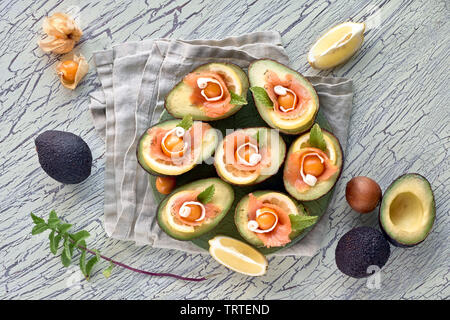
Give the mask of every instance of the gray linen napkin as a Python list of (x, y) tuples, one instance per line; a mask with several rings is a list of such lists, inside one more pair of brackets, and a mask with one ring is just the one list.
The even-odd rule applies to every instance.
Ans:
[[(279, 32), (257, 32), (218, 40), (194, 40), (190, 41), (162, 39), (154, 39), (116, 45), (110, 50), (95, 52), (94, 58), (102, 90), (91, 93), (91, 101), (90, 108), (95, 127), (106, 143), (105, 198), (104, 225), (108, 236), (119, 239), (135, 241), (137, 245), (150, 245), (154, 247), (175, 249), (203, 254), (207, 252), (188, 242), (175, 240), (166, 235), (158, 226), (155, 217), (157, 203), (154, 201), (147, 174), (138, 165), (135, 153), (138, 138), (146, 128), (157, 122), (164, 108), (164, 98), (177, 82), (186, 74), (199, 65), (215, 61), (235, 63), (245, 69), (254, 59), (269, 58), (288, 64), (288, 58), (282, 44)], [(321, 107), (345, 149), (352, 104), (352, 80), (340, 78), (308, 77), (318, 92)], [(297, 244), (289, 248), (279, 251), (274, 255), (287, 255), (312, 256), (319, 249), (327, 228), (328, 212), (307, 236)]]

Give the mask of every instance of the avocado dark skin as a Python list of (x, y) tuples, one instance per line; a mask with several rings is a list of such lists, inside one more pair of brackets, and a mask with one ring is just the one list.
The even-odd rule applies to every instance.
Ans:
[(390, 255), (390, 245), (380, 231), (371, 227), (363, 227), (358, 227), (351, 230), (342, 236), (337, 245), (335, 253), (336, 264), (339, 270), (350, 277), (359, 278), (363, 278), (371, 275), (367, 273), (369, 266), (377, 265), (381, 269), (386, 263)]
[(91, 174), (92, 160), (92, 154), (90, 148), (82, 138), (72, 133), (61, 131), (51, 130), (41, 133), (35, 140), (35, 144), (38, 155), (40, 165), (47, 174), (55, 180), (65, 184), (76, 184), (85, 180)]

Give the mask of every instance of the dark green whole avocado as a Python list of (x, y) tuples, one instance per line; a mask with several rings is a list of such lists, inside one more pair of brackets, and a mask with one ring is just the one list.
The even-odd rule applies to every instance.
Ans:
[(92, 154), (90, 148), (82, 138), (72, 133), (68, 132), (53, 130), (42, 132), (35, 140), (35, 144), (38, 155), (40, 165), (47, 174), (55, 180), (65, 184), (74, 184), (82, 182), (90, 175), (92, 164)]
[(434, 195), (430, 184), (426, 178), (416, 173), (409, 173), (399, 177), (389, 186), (385, 192), (380, 206), (379, 217), (379, 222), (382, 232), (389, 242), (398, 247), (412, 247), (424, 241), (429, 234), (435, 221), (436, 211)]
[(364, 227), (358, 227), (351, 230), (342, 236), (337, 245), (335, 252), (335, 258), (338, 269), (345, 274), (351, 277), (358, 278), (370, 277), (371, 273), (368, 273), (368, 268), (375, 265), (382, 268), (388, 260), (390, 253), (390, 245), (380, 231), (371, 227)]

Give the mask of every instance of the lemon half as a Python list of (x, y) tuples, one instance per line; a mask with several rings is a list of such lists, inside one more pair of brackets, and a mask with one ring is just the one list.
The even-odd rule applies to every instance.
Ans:
[(251, 246), (243, 242), (227, 236), (217, 236), (208, 241), (210, 246), (209, 251), (212, 257), (221, 264), (234, 271), (251, 276), (260, 276), (266, 273), (268, 266), (268, 262), (265, 256)]
[(332, 68), (348, 60), (362, 45), (364, 38), (365, 24), (363, 23), (345, 22), (334, 27), (325, 33), (323, 36), (319, 38), (311, 48), (308, 55), (308, 61), (313, 68), (320, 69), (327, 69)]

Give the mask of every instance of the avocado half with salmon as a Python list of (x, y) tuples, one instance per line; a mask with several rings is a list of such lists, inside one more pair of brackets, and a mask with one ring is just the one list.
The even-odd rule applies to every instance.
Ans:
[(239, 129), (227, 135), (219, 144), (215, 153), (214, 164), (218, 175), (227, 182), (236, 185), (253, 185), (263, 181), (277, 173), (285, 158), (286, 150), (286, 145), (282, 138), (276, 130), (264, 127), (255, 127), (253, 128)]
[[(311, 131), (302, 135), (294, 141), (289, 149), (283, 173), (283, 182), (288, 193), (296, 199), (302, 201), (309, 201), (318, 199), (328, 193), (336, 183), (342, 170), (343, 158), (342, 149), (338, 139), (331, 133), (318, 127), (316, 124)], [(323, 138), (323, 145), (321, 150), (317, 145), (311, 143), (311, 133), (317, 127), (320, 131)]]
[[(218, 178), (208, 178), (189, 183), (175, 190), (165, 198), (160, 204), (157, 210), (157, 221), (162, 230), (171, 237), (180, 240), (190, 240), (200, 236), (216, 227), (225, 216), (231, 207), (234, 200), (234, 192), (231, 186)], [(190, 217), (197, 211), (195, 206), (200, 207), (199, 203), (205, 208), (205, 215), (198, 217)], [(210, 193), (207, 199), (207, 203), (203, 203), (199, 195), (206, 192)], [(184, 214), (186, 208), (190, 208), (190, 214)], [(209, 191), (213, 189), (212, 193)]]
[(430, 184), (425, 177), (415, 173), (411, 173), (400, 176), (386, 189), (380, 206), (379, 217), (379, 223), (384, 235), (393, 245), (401, 247), (412, 247), (424, 241), (427, 237), (431, 230), (435, 220), (436, 212), (434, 195)]
[(304, 77), (299, 73), (293, 70), (288, 67), (273, 60), (266, 59), (253, 62), (248, 69), (250, 86), (258, 112), (268, 125), (287, 134), (298, 134), (306, 131), (314, 124), (315, 118), (319, 109), (319, 98), (312, 84)]
[(192, 115), (194, 120), (210, 121), (222, 119), (226, 118), (234, 114), (238, 111), (247, 103), (246, 101), (249, 84), (248, 78), (246, 74), (239, 66), (229, 63), (221, 63), (215, 62), (203, 65), (195, 69), (184, 77), (169, 93), (165, 100), (165, 107), (170, 114), (176, 118), (182, 118), (187, 114)]
[(235, 215), (235, 224), (239, 232), (244, 239), (251, 244), (257, 247), (281, 247), (286, 245), (302, 233), (305, 229), (310, 227), (317, 222), (317, 216), (309, 216), (307, 211), (303, 205), (297, 202), (288, 195), (274, 191), (255, 191), (243, 197), (236, 206)]
[[(194, 121), (189, 129), (185, 131), (185, 136), (181, 137), (178, 142), (183, 143), (185, 139), (188, 140), (188, 147), (184, 153), (181, 152), (171, 157), (172, 154), (167, 152), (170, 147), (177, 148), (177, 141), (174, 132), (170, 133), (178, 127), (182, 121), (175, 119), (161, 122), (151, 127), (144, 132), (140, 138), (137, 147), (137, 159), (142, 168), (150, 174), (160, 176), (175, 176), (180, 175), (190, 170), (213, 155), (219, 140), (218, 132), (208, 124), (200, 121)], [(167, 135), (166, 140), (163, 139)], [(162, 142), (167, 142), (167, 145)]]

